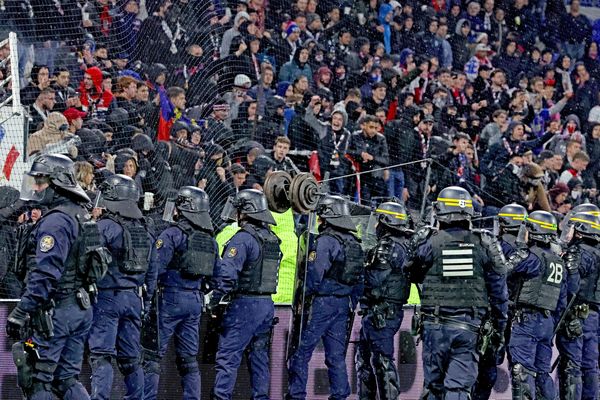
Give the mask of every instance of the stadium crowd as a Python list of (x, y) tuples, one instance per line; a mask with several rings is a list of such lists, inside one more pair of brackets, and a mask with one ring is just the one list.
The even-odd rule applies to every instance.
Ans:
[[(269, 170), (311, 171), (320, 179), (342, 178), (328, 181), (329, 192), (345, 194), (367, 204), (372, 198), (397, 197), (417, 209), (424, 195), (434, 199), (440, 189), (452, 184), (469, 190), (484, 215), (493, 215), (501, 205), (514, 201), (532, 209), (564, 214), (581, 202), (597, 203), (600, 149), (599, 54), (592, 24), (580, 11), (580, 0), (573, 0), (568, 8), (559, 0), (415, 1), (296, 0), (293, 4), (279, 0), (145, 0), (67, 0), (53, 1), (5, 0), (0, 11), (1, 25), (19, 35), (20, 98), (30, 113), (27, 153), (62, 152), (77, 161), (79, 181), (90, 193), (110, 173), (123, 173), (135, 179), (141, 191), (155, 194), (147, 208), (160, 209), (173, 190), (185, 185), (201, 186), (211, 197), (213, 217), (217, 217), (228, 196), (245, 187), (260, 188)], [(7, 63), (2, 65), (0, 76), (7, 77)], [(374, 170), (359, 177), (346, 175)], [(0, 58), (9, 56), (5, 47)]]

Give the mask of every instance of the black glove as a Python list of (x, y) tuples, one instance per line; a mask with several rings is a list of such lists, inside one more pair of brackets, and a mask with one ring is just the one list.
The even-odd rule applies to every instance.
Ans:
[(30, 318), (28, 313), (24, 311), (17, 305), (9, 315), (7, 321), (6, 328), (6, 332), (7, 336), (15, 340), (21, 340), (24, 335), (24, 330)]
[(504, 361), (505, 356), (506, 352), (505, 339), (504, 335), (501, 332), (495, 331), (492, 337), (492, 342), (495, 349), (495, 353), (496, 365), (501, 365)]
[(565, 328), (565, 333), (568, 338), (571, 339), (577, 338), (582, 336), (583, 332), (581, 321), (577, 318), (572, 319), (566, 323)]
[(216, 318), (218, 317), (217, 313), (217, 309), (220, 303), (220, 298), (219, 298), (215, 296), (211, 296), (210, 300), (206, 305), (206, 311), (212, 318)]

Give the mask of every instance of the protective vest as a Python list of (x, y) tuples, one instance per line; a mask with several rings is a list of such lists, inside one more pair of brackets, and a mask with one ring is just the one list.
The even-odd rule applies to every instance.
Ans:
[(201, 230), (195, 229), (187, 224), (177, 224), (177, 226), (187, 237), (187, 249), (184, 251), (176, 251), (167, 268), (178, 270), (183, 278), (188, 279), (198, 279), (202, 277), (212, 277), (216, 259), (212, 237), (207, 233)]
[(344, 235), (328, 227), (322, 234), (328, 235), (336, 239), (342, 247), (345, 256), (343, 261), (334, 261), (331, 267), (325, 275), (326, 278), (334, 280), (343, 284), (351, 286), (362, 282), (364, 275), (364, 262), (365, 256), (360, 243), (357, 238), (352, 235)]
[(237, 288), (239, 293), (243, 294), (264, 295), (275, 294), (277, 288), (279, 267), (282, 256), (280, 248), (280, 241), (276, 235), (269, 230), (268, 233), (253, 225), (248, 223), (242, 227), (242, 230), (248, 233), (257, 240), (260, 249), (259, 256), (254, 262), (246, 262), (239, 275)]
[(143, 220), (135, 220), (121, 217), (110, 213), (107, 217), (122, 227), (123, 245), (121, 249), (113, 251), (113, 255), (120, 271), (124, 274), (144, 274), (148, 270), (151, 248), (149, 234), (144, 224)]
[[(376, 247), (372, 249), (368, 262), (366, 264), (366, 286), (365, 293), (367, 297), (375, 301), (380, 300), (396, 303), (405, 304), (410, 294), (410, 282), (406, 277), (402, 270), (403, 265), (398, 265), (402, 250), (406, 255), (407, 239), (387, 235), (382, 237)], [(369, 285), (369, 274), (379, 274), (389, 272), (388, 277), (380, 287), (375, 287)]]
[(435, 234), (431, 239), (433, 261), (432, 266), (427, 273), (423, 283), (421, 301), (423, 307), (475, 308), (482, 308), (489, 306), (487, 291), (484, 276), (484, 254), (481, 250), (482, 245), (479, 237), (470, 231), (458, 231), (448, 232), (443, 230)]
[(538, 308), (544, 310), (555, 311), (559, 300), (562, 280), (566, 278), (567, 272), (564, 263), (560, 257), (548, 250), (545, 250), (537, 246), (533, 246), (530, 251), (537, 256), (541, 263), (541, 270), (537, 277), (524, 281), (516, 304)]
[[(86, 220), (84, 217), (88, 212), (77, 204), (72, 203), (59, 206), (44, 215), (42, 219), (53, 213), (62, 213), (70, 216), (78, 224), (77, 237), (70, 250), (56, 289), (56, 298), (68, 296), (84, 285), (95, 283), (103, 277), (106, 272), (110, 258), (108, 251), (102, 247), (100, 233), (95, 222)], [(29, 235), (27, 257), (26, 256), (28, 270), (36, 267), (36, 252), (38, 244), (36, 241), (37, 229), (40, 225), (39, 221)]]
[(580, 243), (579, 246), (582, 252), (588, 254), (582, 254), (582, 257), (592, 257), (594, 264), (593, 273), (587, 276), (581, 276), (580, 287), (578, 294), (578, 298), (587, 303), (591, 303), (600, 304), (600, 251), (594, 247), (584, 243)]

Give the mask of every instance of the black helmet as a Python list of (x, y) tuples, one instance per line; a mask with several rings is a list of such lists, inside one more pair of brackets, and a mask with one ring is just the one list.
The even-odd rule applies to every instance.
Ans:
[(49, 186), (54, 190), (59, 193), (67, 196), (78, 202), (91, 202), (88, 196), (75, 179), (74, 164), (72, 160), (65, 156), (60, 154), (40, 154), (35, 158), (27, 175), (34, 178), (40, 178), (44, 177), (48, 179)]
[(375, 211), (378, 217), (378, 222), (389, 228), (403, 232), (408, 230), (409, 226), (409, 216), (407, 215), (405, 207), (401, 204), (393, 201), (389, 201), (380, 204)]
[(174, 122), (171, 128), (170, 133), (171, 137), (176, 137), (177, 132), (181, 130), (185, 130), (189, 135), (190, 131), (190, 125), (183, 121), (179, 120), (175, 122)]
[(212, 231), (213, 227), (209, 212), (210, 211), (209, 198), (205, 191), (199, 188), (192, 186), (184, 186), (179, 189), (175, 202), (175, 206), (182, 215), (191, 222), (201, 228), (207, 230)]
[(498, 214), (500, 226), (503, 230), (508, 231), (517, 231), (527, 216), (528, 215), (527, 211), (524, 207), (520, 205), (515, 203), (511, 203), (501, 208)]
[(590, 212), (578, 212), (570, 218), (569, 223), (573, 225), (575, 232), (576, 232), (585, 237), (600, 241), (600, 217), (597, 216)]
[(327, 194), (321, 197), (318, 202), (315, 209), (318, 216), (326, 220), (331, 225), (343, 229), (356, 232), (358, 230), (350, 217), (350, 208), (347, 201), (341, 196)]
[(273, 225), (277, 225), (268, 207), (266, 198), (263, 192), (255, 189), (246, 189), (238, 192), (233, 201), (233, 206), (242, 214), (246, 215), (250, 218), (259, 221)]
[(526, 219), (526, 224), (530, 239), (546, 243), (550, 242), (552, 238), (556, 236), (557, 232), (557, 220), (553, 214), (546, 211), (533, 211)]
[(441, 190), (434, 205), (435, 211), (436, 219), (442, 222), (448, 222), (468, 220), (469, 222), (474, 213), (472, 198), (468, 191), (461, 187), (455, 186), (450, 186)]
[(142, 213), (137, 205), (140, 195), (138, 187), (133, 179), (125, 175), (119, 174), (114, 174), (105, 179), (99, 187), (100, 194), (99, 196), (98, 205), (104, 207), (110, 211), (127, 218), (136, 219), (142, 218)]

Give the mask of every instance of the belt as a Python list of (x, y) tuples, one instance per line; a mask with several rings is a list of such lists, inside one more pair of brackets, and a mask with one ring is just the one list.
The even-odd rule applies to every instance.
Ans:
[(479, 333), (480, 326), (448, 317), (439, 315), (437, 316), (425, 314), (424, 313), (423, 318), (423, 322), (431, 322), (436, 324), (440, 324), (449, 326), (464, 330), (470, 331), (475, 333)]
[(78, 304), (77, 296), (76, 292), (72, 294), (68, 295), (59, 299), (54, 299), (55, 308), (57, 308), (70, 305)]
[(268, 295), (262, 294), (242, 293), (237, 293), (232, 297), (235, 298), (249, 298), (247, 297), (256, 298), (266, 298), (271, 299), (271, 295), (269, 293)]
[(542, 314), (547, 317), (549, 317), (552, 313), (553, 312), (549, 310), (536, 307), (528, 306), (521, 306), (517, 305), (517, 311), (521, 311), (521, 312), (530, 314), (537, 313)]

